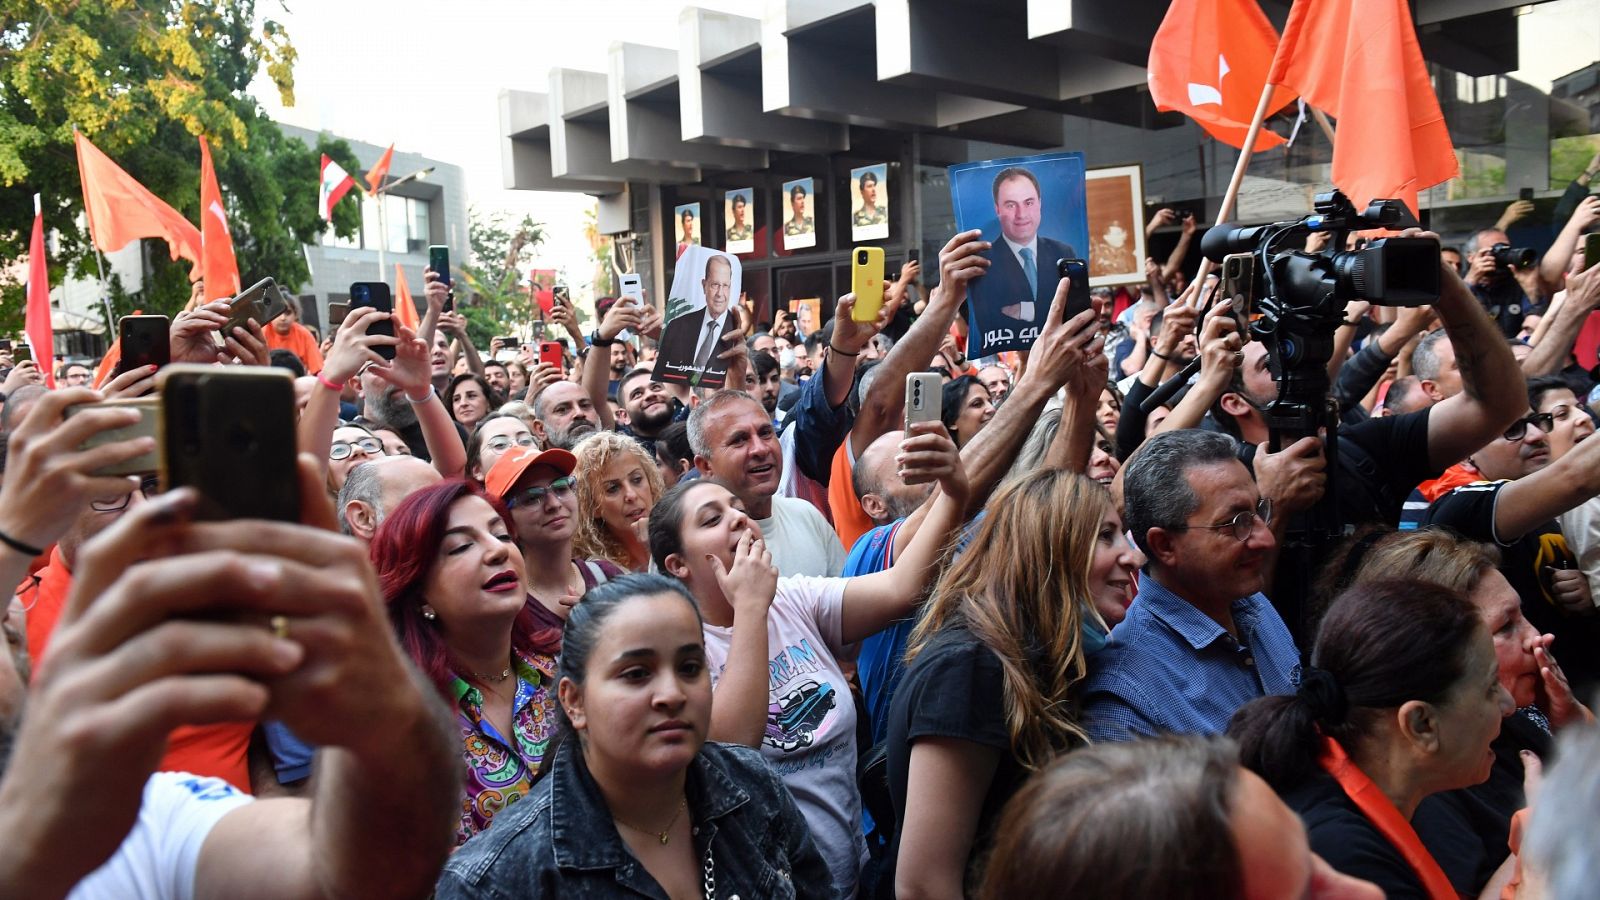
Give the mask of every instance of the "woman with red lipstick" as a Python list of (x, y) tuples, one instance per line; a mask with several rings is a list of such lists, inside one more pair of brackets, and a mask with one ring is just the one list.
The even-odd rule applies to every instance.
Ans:
[(559, 687), (563, 727), (549, 770), (528, 800), (501, 814), (494, 827), (463, 846), (446, 868), (436, 890), (440, 900), (633, 896), (687, 898), (833, 898), (826, 868), (789, 791), (758, 753), (744, 747), (707, 742), (712, 716), (711, 674), (697, 605), (679, 582), (662, 576), (629, 574), (590, 591), (571, 613), (563, 641)]
[(505, 453), (491, 468), (485, 478), (486, 492), (508, 508), (524, 564), (535, 618), (542, 626), (560, 630), (572, 605), (590, 588), (622, 573), (622, 569), (607, 559), (590, 559), (575, 553), (574, 544), (580, 522), (575, 469), (578, 459), (567, 450), (519, 446)]
[(559, 651), (560, 629), (541, 625), (529, 598), (522, 556), (516, 546), (509, 514), (472, 483), (456, 479), (414, 492), (385, 520), (372, 540), (371, 553), (394, 629), (412, 660), (454, 708), (466, 771), (458, 844), (489, 825), (496, 813), (525, 796), (533, 786), (548, 743), (555, 733), (555, 654)]
[(575, 447), (579, 517), (575, 546), (580, 556), (604, 559), (627, 571), (642, 572), (649, 570), (650, 560), (647, 529), (650, 511), (664, 492), (660, 471), (653, 457), (638, 441), (614, 432), (597, 432), (583, 440)]
[(1042, 468), (1008, 482), (990, 500), (985, 520), (969, 548), (946, 572), (908, 641), (905, 673), (889, 706), (887, 740), (889, 786), (900, 825), (888, 873), (900, 896), (962, 896), (963, 885), (977, 885), (1001, 809), (1031, 771), (1086, 740), (1075, 719), (1077, 683), (1086, 675), (1086, 656), (1124, 616), (1132, 552), (1109, 494), (1089, 478), (1060, 469)]
[(1500, 681), (1494, 644), (1474, 605), (1458, 592), (1415, 580), (1359, 583), (1334, 600), (1319, 627), (1310, 665), (1303, 670), (1297, 694), (1254, 699), (1234, 715), (1227, 732), (1240, 743), (1242, 765), (1260, 775), (1304, 821), (1312, 850), (1342, 873), (1376, 883), (1388, 897), (1457, 900), (1458, 892), (1413, 827), (1413, 818), (1425, 797), (1482, 783), (1496, 761), (1491, 746), (1513, 700)]

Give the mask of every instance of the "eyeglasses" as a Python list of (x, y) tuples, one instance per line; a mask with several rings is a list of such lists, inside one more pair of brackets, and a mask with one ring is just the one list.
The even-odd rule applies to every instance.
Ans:
[(364, 437), (352, 442), (336, 441), (330, 445), (329, 459), (333, 461), (340, 461), (348, 458), (358, 450), (366, 455), (383, 455), (383, 444), (377, 437)]
[(552, 480), (547, 486), (536, 486), (527, 488), (509, 497), (506, 502), (508, 507), (535, 506), (542, 503), (547, 494), (553, 493), (558, 497), (563, 497), (571, 493), (575, 489), (576, 478), (570, 475)]
[(1514, 422), (1504, 432), (1502, 436), (1506, 441), (1515, 442), (1523, 440), (1526, 435), (1527, 426), (1531, 424), (1536, 426), (1543, 432), (1547, 434), (1551, 431), (1554, 418), (1553, 413), (1535, 413), (1524, 417)]
[(1257, 503), (1254, 510), (1241, 512), (1227, 522), (1214, 525), (1193, 525), (1185, 524), (1177, 527), (1173, 530), (1200, 529), (1231, 529), (1234, 537), (1241, 542), (1248, 540), (1258, 520), (1264, 525), (1270, 525), (1272, 518), (1272, 502), (1270, 498), (1261, 498)]
[[(99, 512), (114, 512), (123, 510), (128, 506), (133, 492), (131, 491), (119, 497), (91, 500), (90, 505), (93, 510)], [(148, 476), (141, 479), (138, 490), (144, 498), (148, 499), (160, 493), (160, 485), (159, 478), (155, 476)]]
[(488, 449), (495, 452), (504, 452), (513, 446), (526, 447), (534, 446), (535, 440), (531, 434), (524, 434), (513, 438), (509, 436), (496, 436), (486, 441), (484, 446)]

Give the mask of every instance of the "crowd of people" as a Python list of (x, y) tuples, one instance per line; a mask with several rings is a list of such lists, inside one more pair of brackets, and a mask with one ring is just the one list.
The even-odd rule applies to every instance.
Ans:
[[(65, 364), (47, 391), (33, 362), (1, 358), (0, 580), (17, 585), (3, 621), (9, 650), (0, 664), (0, 894), (34, 897), (747, 897), (1580, 898), (1599, 885), (1588, 818), (1600, 796), (1592, 696), (1600, 684), (1600, 459), (1597, 374), (1577, 364), (1576, 344), (1600, 301), (1600, 260), (1584, 259), (1583, 236), (1600, 226), (1600, 196), (1575, 197), (1554, 243), (1528, 266), (1505, 265), (1505, 230), (1526, 208), (1442, 251), (1437, 300), (1421, 308), (1348, 303), (1326, 368), (1340, 427), (1278, 440), (1279, 363), (1187, 255), (1198, 223), (1162, 209), (1150, 227), (1180, 226), (1181, 246), (1138, 287), (1094, 290), (1090, 309), (1068, 316), (1065, 279), (1029, 352), (968, 360), (963, 309), (990, 246), (977, 231), (954, 235), (939, 252), (936, 279), (907, 264), (870, 322), (847, 293), (822, 317), (741, 303), (718, 351), (727, 382), (716, 389), (670, 384), (652, 374), (660, 311), (602, 299), (590, 331), (560, 295), (544, 325), (570, 349), (561, 365), (536, 360), (529, 345), (476, 349), (444, 279), (429, 271), (420, 326), (371, 331), (388, 314), (357, 308), (323, 339), (291, 312), (223, 335), (225, 302), (193, 302), (170, 328), (174, 362), (286, 367), (296, 375), (298, 483), (302, 522), (204, 521), (194, 488), (164, 489), (156, 474), (97, 474), (156, 449), (152, 438), (114, 439), (140, 415), (126, 407), (72, 408), (155, 391), (156, 369)], [(907, 423), (906, 382), (932, 371), (942, 380), (937, 419)], [(1147, 401), (1193, 360), (1199, 371), (1162, 403)], [(1308, 540), (1312, 519), (1337, 525), (1330, 537)]]

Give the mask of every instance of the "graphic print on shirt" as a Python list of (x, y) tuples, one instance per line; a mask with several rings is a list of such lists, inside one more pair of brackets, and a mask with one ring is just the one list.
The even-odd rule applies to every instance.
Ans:
[(769, 716), (763, 739), (764, 743), (785, 753), (793, 753), (815, 744), (829, 715), (838, 703), (837, 692), (825, 678), (820, 680), (806, 676), (821, 670), (817, 654), (807, 639), (787, 646), (769, 661), (769, 696), (774, 699), (769, 705)]

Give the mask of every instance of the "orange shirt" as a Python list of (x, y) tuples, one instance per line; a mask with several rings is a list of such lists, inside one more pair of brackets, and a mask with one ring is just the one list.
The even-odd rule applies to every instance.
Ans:
[[(200, 726), (180, 726), (168, 735), (166, 753), (157, 768), (163, 771), (177, 771), (222, 778), (245, 793), (251, 793), (247, 752), (255, 722), (229, 722)], [(27, 641), (30, 656), (36, 670), (42, 660), (71, 588), (72, 576), (60, 554), (59, 548), (51, 551), (49, 564), (37, 573), (37, 588), (26, 580), (17, 592), (26, 599), (26, 590), (37, 590), (37, 595), (26, 619)]]
[(263, 329), (269, 349), (287, 349), (301, 359), (310, 374), (319, 374), (323, 366), (323, 360), (317, 342), (308, 329), (298, 323), (291, 323), (288, 334), (280, 334), (274, 323), (269, 323)]
[(828, 502), (833, 513), (832, 522), (846, 550), (850, 550), (858, 539), (877, 525), (866, 514), (854, 491), (848, 437), (837, 449), (831, 464), (828, 488)]

